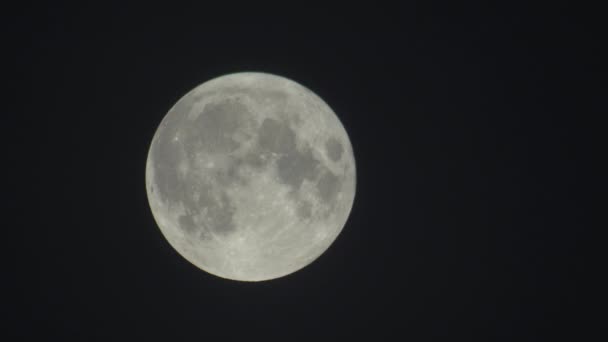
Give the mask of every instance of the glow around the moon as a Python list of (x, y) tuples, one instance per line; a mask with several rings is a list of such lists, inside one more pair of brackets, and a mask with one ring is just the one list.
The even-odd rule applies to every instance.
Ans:
[(296, 271), (311, 263), (329, 247), (343, 228), (351, 210), (355, 194), (356, 172), (351, 144), (342, 124), (328, 105), (311, 91), (289, 79), (265, 73), (237, 73), (218, 77), (200, 85), (181, 98), (164, 117), (152, 140), (146, 166), (146, 184), (149, 203), (156, 221), (167, 240), (183, 257), (201, 269), (224, 278), (246, 281), (259, 281), (281, 277)]

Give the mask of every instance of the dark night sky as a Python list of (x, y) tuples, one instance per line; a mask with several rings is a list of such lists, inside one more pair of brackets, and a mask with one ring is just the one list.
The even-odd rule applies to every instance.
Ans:
[[(303, 337), (340, 340), (356, 335), (368, 340), (439, 341), (540, 341), (555, 337), (582, 337), (594, 323), (589, 314), (586, 295), (590, 269), (586, 263), (584, 243), (590, 234), (591, 179), (594, 113), (599, 111), (599, 88), (594, 87), (600, 50), (599, 25), (589, 14), (596, 11), (556, 2), (547, 7), (436, 5), (421, 0), (397, 7), (318, 7), (296, 2), (273, 8), (209, 7), (152, 7), (34, 5), (2, 11), (9, 111), (3, 117), (4, 137), (9, 148), (7, 169), (17, 175), (4, 186), (9, 195), (5, 208), (11, 217), (3, 239), (9, 262), (2, 274), (8, 300), (1, 305), (9, 341), (190, 341), (216, 337), (281, 340)], [(335, 244), (313, 264), (289, 276), (264, 283), (236, 283), (204, 273), (180, 257), (163, 238), (148, 208), (144, 179), (146, 152), (157, 125), (175, 101), (191, 88), (213, 77), (236, 71), (262, 71), (286, 76), (312, 89), (334, 109), (350, 135), (357, 163), (357, 193), (351, 216)]]

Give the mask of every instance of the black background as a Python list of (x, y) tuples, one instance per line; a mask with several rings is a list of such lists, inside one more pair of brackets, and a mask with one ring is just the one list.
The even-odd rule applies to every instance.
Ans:
[[(539, 341), (557, 337), (583, 338), (594, 324), (586, 298), (590, 268), (586, 263), (584, 242), (590, 233), (591, 182), (594, 113), (598, 112), (600, 88), (595, 86), (601, 41), (593, 10), (555, 1), (549, 6), (466, 6), (457, 1), (447, 5), (420, 1), (392, 7), (347, 5), (332, 7), (297, 2), (264, 8), (231, 3), (222, 8), (208, 4), (186, 7), (148, 4), (143, 7), (33, 4), (3, 11), (3, 23), (8, 108), (2, 126), (8, 149), (6, 168), (16, 174), (7, 181), (4, 251), (8, 252), (3, 284), (8, 298), (2, 306), (8, 340), (54, 341), (187, 341), (224, 338), (287, 340), (299, 337), (342, 340), (352, 335), (378, 341), (390, 338), (417, 341)], [(351, 216), (339, 238), (317, 261), (293, 275), (267, 282), (247, 283), (228, 281), (202, 272), (180, 257), (163, 238), (148, 208), (144, 179), (147, 150), (155, 129), (168, 110), (185, 92), (213, 77), (237, 71), (262, 71), (286, 76), (313, 90), (334, 109), (350, 135), (357, 164), (357, 192)]]

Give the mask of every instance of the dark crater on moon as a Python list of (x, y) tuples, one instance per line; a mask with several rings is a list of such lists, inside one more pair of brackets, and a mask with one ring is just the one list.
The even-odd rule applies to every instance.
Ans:
[(268, 151), (278, 153), (293, 153), (296, 149), (296, 136), (295, 134), (288, 125), (274, 119), (266, 118), (262, 123), (259, 132), (258, 144), (262, 151)]
[(187, 213), (187, 214), (180, 216), (178, 221), (181, 228), (186, 232), (191, 234), (192, 233), (198, 230), (199, 227), (195, 224), (192, 213)]
[(247, 164), (242, 158), (235, 157), (231, 157), (227, 159), (225, 167), (205, 171), (211, 173), (213, 178), (217, 180), (219, 185), (223, 187), (237, 185), (245, 186), (249, 184), (249, 180), (245, 177), (242, 176), (241, 171), (243, 167)]
[(325, 145), (327, 153), (329, 157), (332, 161), (336, 162), (340, 160), (343, 152), (343, 147), (341, 143), (335, 138), (334, 139), (333, 137), (328, 139)]
[(316, 178), (319, 162), (314, 157), (309, 149), (307, 149), (302, 152), (296, 150), (297, 152), (284, 155), (279, 158), (277, 162), (277, 168), (279, 179), (284, 183), (291, 186), (296, 191), (298, 191), (304, 179), (313, 180)]
[[(224, 192), (213, 191), (213, 187), (209, 184), (204, 183), (192, 186), (189, 186), (185, 192), (176, 191), (175, 194), (176, 199), (180, 199), (185, 209), (185, 214), (179, 217), (179, 225), (188, 234), (199, 233), (201, 227), (195, 223), (194, 217), (198, 215), (203, 214), (201, 218), (203, 230), (207, 229), (219, 234), (227, 234), (236, 230), (233, 220), (233, 216), (236, 210), (235, 206)], [(182, 182), (196, 184), (197, 181), (188, 177)]]
[(323, 173), (316, 186), (319, 194), (322, 199), (327, 203), (332, 203), (335, 199), (341, 187), (341, 181), (338, 177), (328, 170)]
[(191, 123), (181, 128), (184, 130), (184, 144), (188, 145), (187, 149), (198, 149), (212, 153), (230, 153), (239, 147), (240, 143), (234, 139), (235, 134), (248, 120), (252, 116), (248, 109), (240, 102), (228, 99), (217, 103), (210, 103), (205, 106), (202, 113)]
[(303, 200), (299, 202), (297, 208), (297, 215), (302, 219), (307, 219), (311, 217), (312, 213), (312, 205), (309, 201)]

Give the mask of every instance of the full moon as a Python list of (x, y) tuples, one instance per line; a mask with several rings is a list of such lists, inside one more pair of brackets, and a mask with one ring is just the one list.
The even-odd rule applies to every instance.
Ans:
[(297, 271), (310, 264), (329, 248), (342, 230), (351, 211), (355, 195), (356, 179), (355, 161), (350, 140), (341, 122), (329, 106), (311, 90), (287, 78), (265, 73), (245, 72), (220, 76), (199, 85), (179, 99), (164, 117), (153, 136), (146, 163), (146, 187), (149, 204), (155, 220), (170, 245), (189, 262), (208, 273), (224, 278), (242, 281), (261, 281), (282, 277)]

